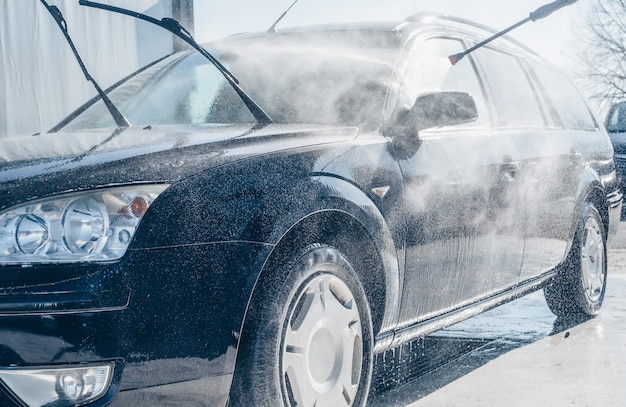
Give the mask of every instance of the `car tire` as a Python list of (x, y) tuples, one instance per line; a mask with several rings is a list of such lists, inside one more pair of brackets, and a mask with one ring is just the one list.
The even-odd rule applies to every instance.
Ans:
[(605, 295), (607, 270), (606, 241), (606, 235), (601, 217), (596, 208), (591, 203), (587, 203), (583, 208), (580, 220), (574, 238), (571, 250), (558, 276), (545, 287), (544, 291), (547, 303), (552, 312), (559, 317), (591, 317), (596, 316), (600, 309)]
[(264, 285), (261, 301), (253, 301), (246, 319), (254, 328), (244, 334), (240, 350), (239, 372), (231, 392), (230, 405), (265, 406), (299, 406), (306, 405), (329, 406), (362, 406), (366, 404), (372, 372), (372, 355), (373, 341), (370, 309), (363, 289), (355, 272), (346, 258), (335, 248), (316, 244), (308, 247), (285, 266), (282, 273), (275, 274), (270, 283)]

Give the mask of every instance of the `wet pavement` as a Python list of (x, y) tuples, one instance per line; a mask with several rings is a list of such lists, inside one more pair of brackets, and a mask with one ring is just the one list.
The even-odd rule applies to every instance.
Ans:
[(369, 406), (383, 407), (464, 406), (600, 406), (626, 406), (626, 222), (624, 222), (617, 237), (610, 244), (608, 256), (609, 268), (608, 285), (603, 307), (598, 317), (584, 321), (565, 321), (558, 319), (550, 312), (540, 291), (500, 307), (383, 355), (377, 359), (377, 366), (382, 367), (374, 376)]

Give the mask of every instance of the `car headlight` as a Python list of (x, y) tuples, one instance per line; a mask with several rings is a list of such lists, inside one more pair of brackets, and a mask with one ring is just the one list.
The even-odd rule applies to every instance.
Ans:
[(51, 367), (16, 367), (0, 369), (0, 380), (22, 401), (29, 406), (35, 407), (44, 406), (66, 407), (81, 405), (94, 401), (104, 396), (110, 387), (114, 368), (114, 362), (108, 362), (91, 365), (70, 365)]
[(118, 187), (64, 195), (59, 197), (34, 201), (0, 212), (0, 264), (25, 264), (77, 262), (84, 261), (108, 261), (117, 259), (124, 255), (142, 217), (156, 197), (168, 187), (168, 185), (141, 185), (137, 186)]

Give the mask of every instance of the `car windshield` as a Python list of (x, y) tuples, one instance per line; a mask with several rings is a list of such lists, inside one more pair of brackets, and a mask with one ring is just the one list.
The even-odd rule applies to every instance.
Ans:
[[(214, 53), (223, 64), (238, 78), (243, 89), (278, 123), (302, 123), (344, 125), (358, 125), (370, 120), (379, 121), (395, 61), (395, 51), (391, 48), (355, 46), (354, 42), (333, 44), (305, 41), (298, 35), (298, 39), (271, 38), (228, 42), (220, 45)], [(209, 61), (195, 51), (171, 56), (133, 76), (109, 93), (110, 98), (134, 126), (167, 124), (254, 123), (254, 118), (237, 94), (220, 73)], [(62, 128), (67, 131), (95, 128), (116, 127), (103, 102), (99, 101), (84, 110)]]

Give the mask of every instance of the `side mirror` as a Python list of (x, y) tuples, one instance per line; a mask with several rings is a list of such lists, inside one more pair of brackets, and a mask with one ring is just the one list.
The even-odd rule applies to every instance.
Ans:
[(612, 106), (607, 117), (606, 126), (609, 133), (621, 133), (626, 132), (626, 102), (621, 102)]
[(458, 92), (442, 92), (427, 94), (418, 97), (414, 105), (410, 111), (416, 122), (418, 132), (432, 127), (451, 126), (470, 122), (476, 120), (478, 116), (477, 108), (474, 100), (472, 96), (466, 93)]
[(399, 112), (394, 122), (384, 130), (386, 135), (392, 139), (391, 147), (394, 154), (400, 158), (407, 158), (416, 152), (420, 145), (419, 132), (426, 129), (444, 126), (451, 126), (475, 121), (478, 117), (476, 103), (470, 94), (462, 92), (438, 92), (420, 95), (411, 109)]

